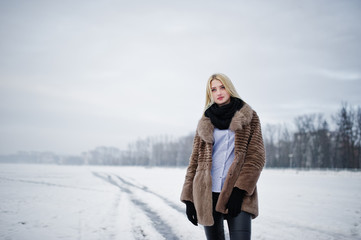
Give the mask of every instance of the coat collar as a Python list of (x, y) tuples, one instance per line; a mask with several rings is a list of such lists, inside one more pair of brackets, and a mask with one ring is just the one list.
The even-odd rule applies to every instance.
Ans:
[[(243, 126), (247, 125), (251, 122), (253, 114), (253, 109), (246, 103), (244, 103), (243, 107), (235, 113), (232, 119), (230, 124), (229, 129), (235, 132), (236, 130), (240, 130), (244, 127)], [(211, 122), (210, 118), (207, 117), (203, 115), (201, 119), (199, 120), (197, 128), (197, 132), (201, 139), (202, 139), (206, 142), (211, 143), (213, 143), (214, 139), (213, 136), (214, 126)]]

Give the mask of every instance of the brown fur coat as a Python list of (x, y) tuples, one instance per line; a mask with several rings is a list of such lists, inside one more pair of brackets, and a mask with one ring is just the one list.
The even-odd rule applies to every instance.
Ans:
[[(242, 206), (242, 210), (252, 214), (253, 218), (258, 217), (258, 200), (256, 184), (265, 163), (265, 154), (260, 122), (257, 114), (246, 102), (243, 107), (233, 116), (229, 129), (235, 132), (235, 158), (227, 174), (227, 176), (216, 206), (216, 211), (226, 214), (228, 210), (226, 206), (234, 186), (246, 191)], [(198, 222), (205, 226), (210, 226), (214, 224), (212, 213), (212, 180), (211, 176), (212, 160), (213, 136), (214, 126), (208, 117), (203, 116), (199, 122), (193, 144), (192, 152), (186, 174), (181, 196), (181, 202), (190, 201), (194, 203), (197, 213)]]

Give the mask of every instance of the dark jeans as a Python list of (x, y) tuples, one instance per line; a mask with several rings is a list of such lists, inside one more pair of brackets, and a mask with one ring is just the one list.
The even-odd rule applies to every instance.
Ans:
[(235, 217), (231, 217), (215, 211), (215, 206), (219, 197), (219, 193), (212, 193), (213, 201), (213, 210), (214, 226), (204, 226), (206, 236), (208, 240), (225, 240), (224, 230), (224, 226), (223, 222), (226, 218), (228, 225), (230, 236), (230, 240), (251, 240), (251, 215), (248, 213), (243, 211)]

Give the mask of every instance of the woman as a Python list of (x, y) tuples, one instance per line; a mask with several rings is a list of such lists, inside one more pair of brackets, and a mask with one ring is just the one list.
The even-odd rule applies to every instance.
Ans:
[(230, 235), (230, 239), (250, 239), (251, 233), (251, 219), (258, 216), (257, 182), (265, 162), (265, 155), (260, 122), (257, 113), (246, 103), (242, 101), (229, 78), (223, 74), (214, 74), (208, 79), (206, 90), (206, 100), (205, 111), (198, 124), (196, 134), (194, 139), (192, 152), (181, 195), (181, 201), (186, 204), (186, 211), (188, 219), (195, 225), (203, 224), (207, 239), (225, 239), (223, 221), (227, 220)]

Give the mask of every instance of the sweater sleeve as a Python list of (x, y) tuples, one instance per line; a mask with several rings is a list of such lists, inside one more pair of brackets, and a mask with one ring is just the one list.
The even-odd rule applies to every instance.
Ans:
[(190, 157), (189, 164), (187, 169), (182, 191), (180, 199), (182, 202), (189, 201), (193, 202), (193, 181), (196, 171), (198, 164), (198, 154), (200, 139), (200, 138), (197, 133), (194, 138), (191, 156)]
[(252, 195), (256, 187), (257, 182), (265, 163), (265, 153), (264, 146), (261, 129), (260, 121), (258, 115), (254, 111), (251, 123), (251, 133), (248, 141), (248, 145), (245, 158), (244, 164), (242, 168), (239, 176), (236, 182), (235, 186), (247, 192), (247, 195)]

